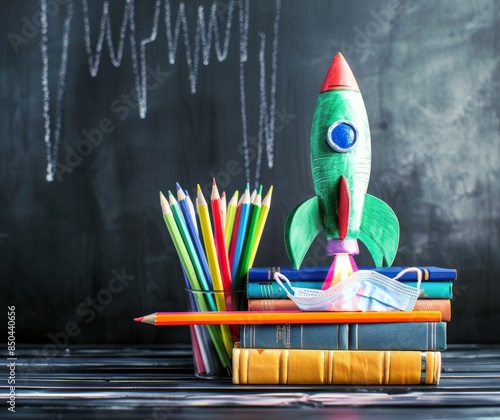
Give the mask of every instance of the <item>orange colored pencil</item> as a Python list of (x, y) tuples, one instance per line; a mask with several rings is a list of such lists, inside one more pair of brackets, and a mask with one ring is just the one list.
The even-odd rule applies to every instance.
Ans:
[(298, 311), (219, 311), (217, 312), (159, 312), (133, 319), (137, 322), (147, 323), (157, 326), (226, 324), (232, 325), (251, 324), (299, 324), (322, 323), (368, 323), (391, 322), (441, 322), (441, 311), (413, 311), (355, 312), (331, 311), (320, 312)]

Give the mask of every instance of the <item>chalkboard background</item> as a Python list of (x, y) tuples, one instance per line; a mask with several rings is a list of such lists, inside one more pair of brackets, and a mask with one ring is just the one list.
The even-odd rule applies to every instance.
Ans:
[[(0, 308), (15, 304), (17, 342), (60, 343), (187, 343), (188, 328), (154, 328), (132, 322), (133, 317), (161, 310), (185, 310), (186, 304), (180, 265), (161, 215), (157, 191), (174, 189), (176, 181), (193, 193), (197, 182), (205, 187), (214, 175), (222, 191), (242, 190), (247, 181), (274, 187), (272, 207), (255, 266), (288, 265), (282, 234), (285, 217), (296, 204), (313, 195), (308, 149), (311, 120), (320, 85), (335, 53), (341, 50), (353, 70), (363, 94), (372, 130), (372, 172), (368, 192), (386, 201), (400, 218), (401, 238), (395, 265), (432, 265), (457, 268), (458, 274), (448, 339), (450, 343), (500, 342), (500, 260), (498, 252), (500, 219), (499, 166), (499, 10), (495, 1), (299, 1), (115, 1), (111, 2), (70, 0), (2, 1), (0, 17), (3, 39), (1, 51), (0, 174)], [(330, 264), (324, 253), (324, 239), (319, 238), (306, 258), (304, 265)], [(47, 182), (47, 152), (55, 153), (57, 144), (55, 180)], [(357, 265), (372, 264), (369, 255), (363, 249)]]

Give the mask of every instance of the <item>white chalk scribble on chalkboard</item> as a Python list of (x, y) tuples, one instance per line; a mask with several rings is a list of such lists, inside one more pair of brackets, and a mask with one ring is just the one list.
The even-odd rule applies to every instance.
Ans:
[[(207, 23), (203, 6), (198, 7), (194, 45), (189, 40), (189, 28), (184, 2), (180, 2), (174, 24), (172, 24), (171, 0), (156, 0), (150, 36), (137, 42), (134, 0), (126, 0), (116, 48), (113, 44), (111, 26), (111, 20), (108, 1), (104, 2), (99, 26), (100, 30), (94, 51), (91, 44), (91, 35), (88, 0), (81, 0), (86, 48), (90, 74), (94, 77), (98, 76), (104, 42), (108, 46), (110, 61), (116, 67), (121, 67), (127, 30), (129, 34), (132, 67), (140, 117), (144, 119), (147, 114), (147, 77), (146, 46), (157, 39), (162, 1), (164, 1), (165, 31), (167, 41), (169, 64), (175, 64), (180, 36), (182, 28), (191, 94), (195, 94), (197, 90), (200, 50), (204, 66), (210, 64), (212, 40), (216, 57), (219, 62), (225, 61), (228, 55), (235, 4), (235, 0), (229, 0), (227, 7), (227, 17), (222, 38), (217, 21), (219, 2), (214, 1), (211, 6)], [(56, 162), (61, 135), (62, 113), (62, 103), (65, 87), (67, 65), (69, 36), (73, 13), (73, 0), (67, 2), (67, 17), (64, 23), (63, 43), (55, 105), (55, 128), (53, 134), (51, 129), (48, 47), (47, 0), (41, 0), (42, 37), (41, 41), (42, 63), (42, 87), (44, 96), (43, 111), (45, 138), (47, 149), (47, 180), (52, 181), (56, 172)], [(281, 8), (281, 0), (276, 0), (272, 48), (270, 92), (268, 101), (266, 83), (265, 43), (266, 37), (264, 33), (258, 32), (261, 39), (259, 57), (260, 74), (258, 147), (254, 178), (256, 185), (259, 180), (264, 144), (269, 168), (273, 168), (275, 128), (278, 42)], [(240, 66), (239, 73), (242, 131), (246, 178), (250, 183), (251, 175), (249, 153), (246, 101), (245, 64), (248, 58), (249, 0), (239, 0), (239, 58)]]
[(56, 94), (56, 103), (54, 133), (52, 138), (50, 111), (50, 98), (49, 79), (48, 75), (49, 69), (48, 49), (47, 45), (48, 41), (47, 34), (48, 29), (47, 14), (47, 0), (42, 0), (41, 5), (41, 38), (42, 74), (43, 108), (44, 129), (45, 131), (44, 140), (46, 147), (47, 171), (46, 176), (47, 182), (52, 182), (56, 171), (56, 163), (61, 134), (62, 118), (62, 101), (65, 89), (69, 38), (69, 34), (73, 13), (73, 4), (70, 2), (67, 7), (67, 13), (64, 22), (64, 28), (58, 83)]

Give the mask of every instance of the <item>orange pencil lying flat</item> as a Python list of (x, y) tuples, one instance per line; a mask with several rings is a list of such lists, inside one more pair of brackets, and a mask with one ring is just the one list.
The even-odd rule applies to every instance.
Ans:
[(148, 323), (157, 326), (213, 324), (296, 324), (319, 323), (366, 323), (389, 322), (441, 322), (441, 311), (413, 311), (401, 312), (397, 311), (379, 312), (337, 312), (281, 311), (218, 311), (216, 312), (159, 312), (133, 319), (138, 322)]

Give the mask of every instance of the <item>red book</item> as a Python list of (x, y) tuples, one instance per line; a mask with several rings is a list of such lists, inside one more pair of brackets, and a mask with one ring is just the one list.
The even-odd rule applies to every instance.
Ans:
[[(290, 311), (299, 309), (295, 303), (290, 299), (248, 299), (248, 311)], [(413, 311), (439, 311), (442, 315), (442, 320), (447, 322), (451, 320), (451, 299), (417, 299), (415, 306)]]

